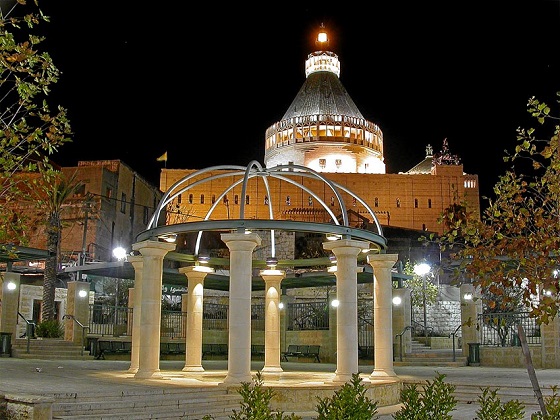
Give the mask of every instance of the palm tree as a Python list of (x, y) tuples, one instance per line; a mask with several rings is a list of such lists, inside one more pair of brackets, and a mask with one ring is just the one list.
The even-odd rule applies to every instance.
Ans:
[(57, 278), (57, 269), (59, 258), (59, 253), (60, 237), (62, 229), (62, 214), (65, 208), (68, 208), (67, 202), (84, 186), (83, 182), (76, 180), (77, 172), (68, 178), (62, 172), (51, 169), (46, 169), (41, 172), (42, 176), (38, 183), (38, 187), (36, 191), (38, 198), (37, 203), (46, 214), (46, 233), (48, 257), (45, 262), (43, 294), (42, 313), (41, 312), (42, 322), (47, 321), (54, 320), (55, 316), (55, 293)]

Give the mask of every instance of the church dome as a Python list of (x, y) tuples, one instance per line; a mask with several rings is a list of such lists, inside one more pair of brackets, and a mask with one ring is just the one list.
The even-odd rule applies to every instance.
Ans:
[(323, 48), (328, 45), (327, 33), (322, 25), (316, 44), (322, 48), (308, 55), (305, 65), (306, 80), (285, 113), (281, 120), (269, 127), (266, 132), (264, 164), (268, 167), (291, 163), (305, 166), (318, 172), (347, 173), (385, 173), (382, 132), (377, 125), (365, 119), (340, 81), (340, 62), (336, 54)]

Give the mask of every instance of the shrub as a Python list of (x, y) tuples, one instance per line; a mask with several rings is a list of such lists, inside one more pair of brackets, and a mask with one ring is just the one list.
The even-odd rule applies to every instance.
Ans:
[(476, 411), (476, 420), (493, 420), (497, 419), (504, 420), (524, 420), (525, 411), (524, 413), (525, 406), (519, 400), (515, 399), (502, 404), (500, 399), (497, 394), (498, 389), (489, 390), (491, 389), (488, 387), (482, 389), (481, 387), (482, 393), (478, 398), (480, 409)]
[(420, 392), (416, 384), (407, 384), (401, 392), (401, 400), (404, 406), (396, 413), (392, 417), (397, 420), (408, 420), (412, 419), (421, 420), (451, 420), (452, 416), (448, 414), (455, 409), (457, 401), (453, 394), (455, 390), (455, 386), (443, 382), (446, 375), (436, 372), (436, 378), (432, 381), (426, 381), (426, 385), (422, 386), (424, 392)]
[(316, 420), (341, 420), (345, 419), (352, 420), (371, 420), (377, 413), (377, 401), (370, 400), (365, 394), (366, 390), (358, 373), (354, 373), (350, 381), (346, 383), (337, 391), (335, 391), (333, 396), (322, 399), (318, 397), (317, 411), (319, 415)]
[(64, 334), (64, 329), (62, 324), (57, 320), (49, 320), (38, 323), (36, 327), (35, 332), (38, 337), (51, 338), (61, 338)]
[(300, 420), (302, 418), (293, 414), (285, 416), (283, 412), (273, 412), (270, 408), (270, 402), (275, 394), (273, 390), (269, 388), (264, 390), (263, 386), (262, 373), (258, 371), (253, 383), (242, 383), (241, 387), (238, 391), (243, 398), (240, 411), (234, 410), (230, 418), (234, 420)]
[(551, 386), (552, 394), (544, 399), (547, 414), (545, 417), (540, 411), (531, 415), (531, 420), (537, 420), (560, 419), (560, 396), (558, 393), (558, 386)]

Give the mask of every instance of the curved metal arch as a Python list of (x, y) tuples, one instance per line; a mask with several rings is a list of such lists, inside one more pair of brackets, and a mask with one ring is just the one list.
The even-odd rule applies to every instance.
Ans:
[[(249, 225), (254, 229), (261, 229), (270, 230), (272, 256), (275, 258), (274, 229), (294, 231), (298, 230), (319, 233), (335, 233), (347, 239), (353, 238), (374, 243), (380, 253), (386, 249), (386, 243), (379, 220), (373, 211), (366, 202), (346, 187), (326, 178), (321, 174), (310, 168), (295, 164), (284, 164), (269, 168), (263, 168), (258, 161), (252, 161), (245, 167), (234, 165), (219, 165), (206, 168), (196, 171), (175, 182), (165, 193), (157, 207), (145, 231), (136, 236), (138, 240), (154, 239), (163, 236), (189, 232), (198, 231), (194, 254), (198, 255), (202, 233), (207, 230), (234, 229), (240, 232), (247, 230)], [(201, 222), (191, 222), (157, 227), (159, 216), (165, 207), (181, 194), (196, 186), (221, 178), (243, 175), (241, 179), (235, 180), (232, 184), (219, 194), (218, 199), (213, 203)], [(334, 224), (287, 221), (275, 221), (268, 179), (269, 176), (291, 184), (306, 192), (312, 196), (330, 216)], [(246, 220), (244, 216), (246, 203), (245, 197), (247, 193), (248, 182), (255, 177), (262, 178), (268, 199), (269, 220)], [(347, 208), (340, 191), (348, 194), (365, 207), (374, 221), (377, 231), (377, 235), (369, 231), (354, 229), (349, 227)], [(242, 200), (240, 208), (240, 219), (216, 220), (210, 220), (212, 213), (228, 192), (242, 182)], [(291, 176), (305, 177), (318, 180), (327, 185), (335, 196), (341, 211), (342, 219), (342, 226), (327, 204), (313, 191), (298, 181), (291, 178)], [(216, 170), (224, 170), (229, 172), (211, 175), (184, 186), (190, 180)]]

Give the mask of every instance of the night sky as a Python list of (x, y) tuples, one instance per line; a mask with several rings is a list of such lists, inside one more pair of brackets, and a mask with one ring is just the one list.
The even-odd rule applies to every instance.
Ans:
[(229, 2), (224, 6), (214, 2), (188, 7), (186, 2), (143, 3), (127, 0), (112, 2), (52, 1), (39, 3), (52, 22), (45, 26), (46, 48), (63, 74), (52, 92), (52, 105), (67, 107), (74, 135), (72, 144), (65, 145), (53, 159), (64, 166), (76, 165), (79, 160), (120, 159), (156, 186), (163, 163), (155, 160), (167, 150), (167, 168), (195, 169), (224, 164), (247, 165), (252, 159), (263, 163), (265, 129), (282, 117), (305, 80), (304, 63), (308, 54), (316, 50), (314, 41), (319, 25), (324, 24), (330, 35), (329, 49), (337, 54), (341, 62), (341, 82), (366, 119), (379, 125), (384, 135), (385, 160), (388, 174), (407, 170), (423, 159), (427, 143), (438, 153), (446, 137), (451, 151), (461, 158), (466, 172), (479, 175), (482, 195), (489, 195), (498, 176), (507, 168), (503, 161), (504, 149), (513, 150), (516, 140), (516, 128), (536, 125), (526, 111), (527, 100), (532, 96), (547, 101), (560, 116), (555, 92), (560, 91), (560, 0), (484, 1), (455, 2), (377, 1), (353, 7), (339, 3), (334, 6), (316, 2), (266, 3), (267, 9)]

